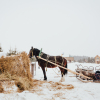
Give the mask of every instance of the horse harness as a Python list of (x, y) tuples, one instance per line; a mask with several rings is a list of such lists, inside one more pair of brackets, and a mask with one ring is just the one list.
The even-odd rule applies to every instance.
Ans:
[[(55, 62), (53, 61), (51, 62), (57, 63), (62, 66), (64, 65), (64, 58), (62, 56), (62, 61), (63, 59), (62, 63), (58, 63), (56, 57), (57, 56), (54, 56)], [(46, 66), (47, 68), (48, 61), (50, 56), (48, 55), (47, 54), (46, 60), (47, 60)], [(42, 57), (44, 53), (40, 51), (39, 54), (40, 57)], [(32, 54), (33, 57), (33, 50), (31, 50)]]
[[(62, 56), (62, 61), (63, 59), (62, 63), (59, 63), (59, 65), (63, 66), (64, 64), (64, 58)], [(54, 56), (55, 60), (55, 64), (57, 62), (56, 57), (57, 56)]]
[[(64, 66), (64, 58), (62, 56), (62, 63), (58, 63), (57, 60), (56, 56), (54, 56), (55, 61), (50, 60), (52, 61), (50, 62), (53, 62), (57, 64), (57, 63), (62, 66)], [(48, 61), (50, 56), (48, 55), (47, 54), (46, 61), (47, 59), (46, 66), (46, 70), (47, 72), (47, 67)], [(44, 53), (42, 51), (41, 53), (40, 51), (39, 56), (42, 57)], [(33, 52), (32, 53), (33, 55)], [(39, 59), (39, 58), (38, 57), (38, 59)], [(40, 65), (40, 64), (39, 63), (39, 65)]]
[[(53, 62), (57, 64), (57, 63), (62, 66), (64, 65), (64, 58), (62, 56), (62, 61), (63, 59), (62, 63), (58, 63), (57, 60), (56, 56), (54, 56), (55, 61), (50, 60)], [(47, 59), (46, 66), (47, 68), (48, 61), (50, 56), (48, 55), (47, 54), (46, 61)], [(42, 57), (43, 53), (41, 51), (40, 57)]]

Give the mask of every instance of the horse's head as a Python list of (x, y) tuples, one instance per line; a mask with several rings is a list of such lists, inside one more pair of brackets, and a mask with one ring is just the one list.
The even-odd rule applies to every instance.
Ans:
[(36, 56), (34, 57), (39, 56), (40, 50), (39, 50), (36, 48), (31, 47), (30, 51), (29, 52), (29, 58), (33, 58), (31, 57)]
[(34, 52), (34, 48), (32, 46), (29, 52), (29, 58), (32, 58), (34, 55), (33, 50)]

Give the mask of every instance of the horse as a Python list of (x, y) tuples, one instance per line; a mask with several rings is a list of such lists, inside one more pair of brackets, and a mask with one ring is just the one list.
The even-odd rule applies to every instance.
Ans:
[[(50, 68), (52, 68), (59, 67), (60, 71), (61, 71), (61, 81), (60, 79), (61, 82), (65, 81), (65, 74), (67, 74), (67, 70), (66, 70), (62, 68), (60, 68), (59, 65), (64, 67), (67, 68), (67, 61), (64, 57), (60, 56), (51, 56), (43, 52), (40, 52), (42, 51), (36, 48), (31, 47), (30, 51), (29, 52), (29, 58), (32, 58), (34, 55), (37, 61), (38, 61), (38, 65), (41, 67), (44, 75), (44, 80), (47, 80), (46, 71), (45, 72), (45, 67)], [(45, 61), (37, 57), (38, 56), (40, 55), (40, 57), (41, 57), (47, 60), (47, 61)], [(54, 63), (58, 64), (58, 66), (55, 65), (50, 63), (51, 62), (48, 62), (48, 60)]]

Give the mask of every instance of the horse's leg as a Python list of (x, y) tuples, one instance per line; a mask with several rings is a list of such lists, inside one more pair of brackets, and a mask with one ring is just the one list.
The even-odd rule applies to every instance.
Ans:
[(45, 69), (45, 67), (41, 67), (44, 75), (44, 80), (47, 80)]
[[(60, 68), (61, 72), (61, 82), (64, 82), (65, 80), (65, 74), (67, 74), (67, 70), (63, 69), (64, 68)], [(65, 58), (64, 60), (64, 66), (63, 67), (67, 68), (67, 62)]]
[(64, 69), (61, 69), (60, 67), (61, 73), (61, 78), (60, 82), (64, 82), (65, 80), (65, 78)]

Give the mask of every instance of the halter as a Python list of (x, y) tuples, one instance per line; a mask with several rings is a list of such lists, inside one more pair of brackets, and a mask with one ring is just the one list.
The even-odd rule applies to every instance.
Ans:
[(33, 52), (34, 48), (32, 46), (31, 48), (32, 58), (33, 56)]
[(31, 49), (30, 53), (32, 53), (32, 58), (33, 56), (33, 49)]

